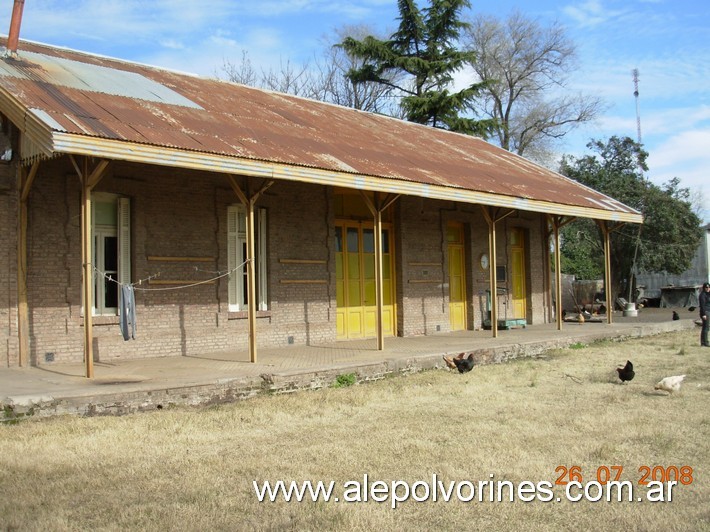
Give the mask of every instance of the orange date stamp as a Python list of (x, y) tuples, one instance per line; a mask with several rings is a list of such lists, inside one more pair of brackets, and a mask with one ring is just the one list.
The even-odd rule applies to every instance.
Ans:
[[(657, 465), (653, 466), (642, 465), (638, 469), (639, 478), (636, 480), (639, 485), (646, 486), (651, 482), (675, 482), (685, 486), (693, 483), (693, 468), (687, 465), (677, 466), (672, 465), (668, 466)], [(566, 485), (571, 482), (584, 483), (582, 467), (577, 465), (567, 466), (560, 465), (555, 468), (555, 472), (559, 475), (555, 481), (555, 485)], [(620, 481), (625, 467), (619, 465), (601, 465), (592, 474), (595, 481), (601, 484)]]

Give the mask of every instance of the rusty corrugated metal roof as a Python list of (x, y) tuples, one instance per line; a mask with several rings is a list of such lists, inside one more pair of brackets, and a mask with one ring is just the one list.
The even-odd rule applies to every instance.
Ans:
[[(78, 136), (218, 156), (315, 169), (351, 175), (354, 184), (359, 176), (420, 186), (414, 192), (426, 196), (426, 186), (481, 193), (520, 202), (532, 201), (599, 211), (608, 219), (621, 214), (628, 221), (640, 221), (640, 215), (629, 207), (556, 173), (476, 138), (329, 104), (234, 84), (33, 43), (21, 42), (17, 57), (0, 60), (0, 101), (22, 107), (14, 110), (37, 122), (33, 130), (43, 126), (51, 135)], [(40, 138), (30, 145), (47, 146)]]

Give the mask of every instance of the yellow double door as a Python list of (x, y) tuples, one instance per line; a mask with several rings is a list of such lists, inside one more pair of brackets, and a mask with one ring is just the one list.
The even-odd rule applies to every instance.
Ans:
[[(341, 221), (335, 225), (336, 269), (336, 309), (337, 339), (349, 339), (375, 337), (377, 329), (377, 316), (375, 278), (375, 259), (374, 228), (372, 223)], [(382, 238), (383, 300), (383, 334), (393, 336), (395, 329), (395, 320), (392, 248), (392, 232), (389, 224), (383, 224)]]
[[(374, 232), (373, 223), (338, 221), (335, 227), (336, 267), (336, 312), (337, 336), (338, 340), (376, 337), (377, 315), (375, 283), (375, 263)], [(447, 245), (449, 268), (449, 306), (450, 326), (452, 331), (467, 329), (467, 310), (464, 227), (459, 223), (450, 223), (447, 227)], [(524, 319), (526, 315), (525, 252), (522, 231), (512, 230), (511, 235), (510, 261), (511, 279), (511, 308), (514, 318)], [(391, 336), (395, 334), (394, 275), (392, 232), (390, 224), (383, 224), (383, 334)]]
[(525, 267), (526, 261), (525, 255), (524, 234), (522, 230), (515, 228), (510, 231), (510, 269), (511, 277), (510, 282), (511, 298), (511, 308), (514, 319), (526, 319), (526, 314), (527, 301), (526, 292), (526, 271)]
[(449, 284), (449, 311), (450, 327), (452, 331), (463, 330), (467, 329), (467, 308), (466, 287), (464, 225), (457, 222), (449, 222), (447, 226), (447, 240), (448, 262)]

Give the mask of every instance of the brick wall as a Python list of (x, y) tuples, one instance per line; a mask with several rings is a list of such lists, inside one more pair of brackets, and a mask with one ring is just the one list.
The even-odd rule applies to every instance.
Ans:
[[(212, 272), (227, 271), (227, 205), (239, 203), (224, 177), (160, 168), (115, 164), (94, 191), (125, 195), (131, 199), (132, 280), (143, 279), (159, 273), (158, 279), (200, 280), (214, 276)], [(334, 340), (333, 315), (334, 267), (329, 257), (329, 204), (327, 188), (277, 183), (257, 203), (268, 210), (269, 312), (261, 313), (257, 323), (258, 344), (266, 346)], [(42, 365), (52, 358), (57, 362), (80, 362), (83, 358), (83, 329), (81, 292), (80, 183), (64, 160), (43, 162), (29, 197), (28, 270), (31, 363)], [(197, 354), (217, 350), (246, 348), (248, 341), (248, 324), (244, 314), (229, 313), (226, 278), (213, 283), (179, 290), (146, 291), (141, 288), (156, 288), (149, 283), (136, 287), (137, 340), (123, 342), (116, 317), (94, 317), (94, 354), (99, 361), (118, 358)], [(0, 214), (3, 230), (0, 234), (0, 324), (0, 365), (16, 365), (17, 341), (16, 322), (16, 222), (14, 178), (1, 177)], [(158, 261), (156, 257), (210, 257), (209, 263)], [(281, 259), (319, 260), (316, 264), (286, 264)], [(310, 284), (281, 284), (281, 279), (309, 280)]]
[(446, 255), (443, 242), (440, 210), (443, 203), (436, 201), (425, 201), (419, 198), (403, 197), (398, 200), (396, 222), (398, 276), (397, 274), (398, 323), (399, 334), (404, 336), (430, 334), (449, 329), (447, 304), (448, 300), (448, 291)]
[[(447, 223), (453, 221), (464, 223), (466, 238), (466, 274), (468, 305), (468, 329), (480, 329), (487, 312), (487, 291), (489, 287), (489, 271), (481, 270), (479, 258), (482, 253), (488, 253), (488, 225), (479, 206), (402, 197), (397, 204), (397, 225), (399, 229), (397, 246), (399, 267), (397, 290), (401, 303), (398, 312), (398, 326), (401, 335), (431, 334), (440, 331), (445, 332), (450, 330), (448, 306), (449, 297), (447, 248), (445, 234)], [(512, 227), (522, 228), (525, 236), (527, 307), (528, 324), (546, 323), (544, 289), (544, 250), (541, 215), (533, 213), (517, 213), (497, 223), (497, 263), (504, 266), (509, 248), (508, 232)], [(504, 316), (507, 297), (502, 294), (499, 298), (499, 318)], [(509, 283), (498, 285), (510, 289)]]
[[(128, 196), (131, 203), (132, 281), (160, 274), (158, 280), (200, 281), (227, 270), (227, 207), (239, 203), (225, 176), (114, 162), (94, 191)], [(256, 342), (262, 347), (335, 342), (335, 269), (333, 191), (328, 187), (278, 181), (259, 198), (256, 206), (267, 210), (268, 311), (258, 313)], [(30, 354), (33, 365), (83, 360), (83, 330), (81, 288), (80, 184), (66, 158), (42, 162), (29, 198), (28, 275), (30, 318)], [(464, 223), (465, 230), (469, 328), (480, 329), (485, 309), (487, 274), (478, 267), (478, 257), (488, 248), (488, 228), (479, 206), (404, 197), (394, 204), (394, 221), (398, 335), (431, 334), (450, 330), (448, 310), (448, 265), (445, 229), (449, 219)], [(180, 290), (146, 291), (141, 289), (166, 286), (147, 283), (136, 287), (137, 340), (123, 341), (116, 317), (94, 317), (94, 358), (103, 361), (119, 358), (191, 355), (230, 349), (246, 350), (248, 343), (248, 322), (244, 313), (229, 312), (227, 279)], [(2, 175), (10, 166), (0, 168), (0, 214), (3, 230), (0, 234), (0, 367), (17, 364), (16, 297), (16, 217), (14, 175)], [(540, 215), (524, 214), (507, 218), (498, 228), (499, 265), (504, 259), (507, 227), (520, 227), (525, 230), (528, 271), (528, 318), (533, 324), (544, 321), (541, 222)], [(165, 257), (197, 257), (204, 262), (165, 260)], [(250, 185), (258, 187), (261, 181), (254, 179)]]
[(10, 164), (0, 163), (0, 368), (18, 365), (17, 357), (16, 286), (16, 241), (17, 229), (15, 166)]

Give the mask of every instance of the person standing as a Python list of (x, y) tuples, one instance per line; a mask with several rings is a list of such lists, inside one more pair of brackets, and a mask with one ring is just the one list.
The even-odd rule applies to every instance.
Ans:
[(710, 283), (706, 282), (703, 286), (702, 290), (699, 296), (699, 307), (700, 317), (702, 321), (701, 338), (701, 345), (703, 346), (710, 347), (710, 343), (708, 341), (708, 332), (710, 328), (710, 322), (707, 315), (710, 313)]

